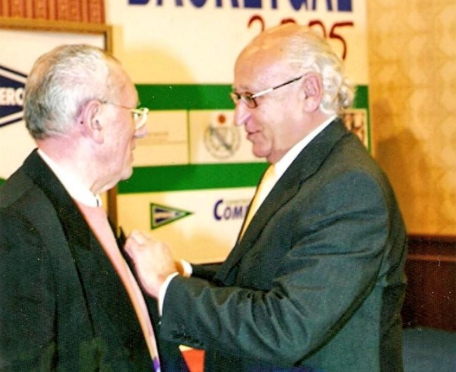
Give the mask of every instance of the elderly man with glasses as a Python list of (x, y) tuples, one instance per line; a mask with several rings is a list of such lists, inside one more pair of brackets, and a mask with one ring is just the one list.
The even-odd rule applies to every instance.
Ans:
[(26, 82), (24, 110), (26, 125), (37, 146), (24, 163), (5, 183), (0, 190), (0, 371), (120, 371), (124, 372), (163, 371), (188, 371), (177, 345), (155, 339), (158, 322), (157, 302), (144, 294), (122, 254), (125, 237), (116, 237), (101, 203), (100, 195), (132, 175), (133, 152), (137, 139), (146, 136), (147, 109), (137, 109), (138, 97), (134, 85), (117, 60), (100, 49), (86, 45), (64, 45), (51, 50), (36, 61)]
[(339, 114), (352, 103), (353, 90), (344, 74), (341, 61), (324, 40), (299, 25), (284, 25), (263, 32), (242, 51), (236, 62), (232, 97), (235, 103), (235, 122), (244, 127), (255, 155), (266, 159), (270, 164), (258, 187), (237, 242), (225, 262), (216, 267), (185, 264), (186, 270), (179, 273), (171, 257), (169, 247), (145, 233), (134, 231), (127, 241), (126, 248), (134, 261), (144, 287), (152, 296), (159, 299), (161, 315), (160, 335), (165, 339), (205, 350), (205, 371), (251, 371), (402, 372), (401, 339), (402, 325), (400, 313), (405, 289), (406, 234), (401, 214), (388, 180), (357, 137), (345, 128)]

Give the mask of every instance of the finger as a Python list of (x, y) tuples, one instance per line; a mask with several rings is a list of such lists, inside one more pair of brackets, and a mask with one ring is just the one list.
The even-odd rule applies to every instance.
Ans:
[(134, 257), (134, 252), (132, 244), (132, 240), (133, 240), (130, 236), (127, 240), (125, 246), (124, 244), (124, 249), (130, 257), (131, 258), (133, 259)]
[(147, 244), (147, 242), (152, 240), (152, 236), (149, 234), (145, 232), (137, 231), (139, 230), (135, 230), (131, 233), (130, 237), (136, 241), (139, 245), (143, 245)]
[(145, 245), (145, 240), (142, 235), (139, 231), (132, 231), (126, 241), (124, 247), (124, 249), (132, 259), (138, 251), (143, 249)]

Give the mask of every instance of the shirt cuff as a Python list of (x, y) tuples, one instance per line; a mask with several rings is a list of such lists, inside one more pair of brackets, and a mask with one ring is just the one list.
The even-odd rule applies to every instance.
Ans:
[(174, 277), (178, 275), (178, 271), (174, 273), (170, 274), (166, 279), (162, 285), (159, 290), (159, 295), (158, 302), (159, 310), (159, 314), (161, 317), (163, 310), (163, 306), (164, 300), (166, 293), (168, 287), (171, 281)]
[(192, 266), (191, 264), (183, 259), (180, 260), (180, 261), (183, 268), (184, 273), (183, 274), (184, 277), (191, 277), (193, 271)]

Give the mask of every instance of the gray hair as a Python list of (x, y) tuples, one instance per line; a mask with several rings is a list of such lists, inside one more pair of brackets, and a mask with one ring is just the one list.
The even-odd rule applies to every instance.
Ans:
[[(306, 72), (316, 72), (321, 76), (324, 91), (320, 109), (327, 114), (340, 114), (352, 104), (355, 93), (354, 88), (349, 80), (345, 75), (343, 62), (332, 49), (325, 39), (316, 34), (306, 27), (293, 24), (286, 24), (264, 31), (265, 41), (267, 43), (268, 36), (278, 36), (273, 38), (275, 46), (279, 46), (283, 54), (283, 60), (289, 62), (295, 69)], [(264, 37), (260, 34), (259, 38)]]
[(84, 104), (93, 99), (98, 99), (102, 101), (107, 101), (109, 97), (118, 92), (119, 88), (116, 83), (116, 71), (114, 67), (117, 63), (116, 59), (97, 47), (86, 45), (62, 45), (41, 56), (35, 63), (26, 81), (24, 104), (24, 115), (27, 128), (32, 137), (36, 139), (42, 139), (56, 135), (67, 133), (75, 122)]

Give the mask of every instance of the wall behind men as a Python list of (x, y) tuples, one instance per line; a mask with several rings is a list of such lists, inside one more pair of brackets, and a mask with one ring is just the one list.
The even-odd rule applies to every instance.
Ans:
[(262, 30), (287, 21), (293, 21), (310, 26), (328, 38), (336, 51), (346, 61), (347, 73), (358, 87), (357, 110), (346, 120), (363, 126), (365, 131), (364, 140), (369, 147), (368, 118), (367, 54), (366, 9), (363, 0), (335, 0), (329, 1), (277, 0), (131, 0), (127, 1), (105, 0), (106, 22), (114, 27), (113, 49), (136, 83), (142, 104), (152, 110), (148, 123), (150, 136), (139, 142), (135, 151), (135, 169), (131, 179), (118, 186), (118, 221), (126, 231), (136, 228), (151, 230), (154, 236), (171, 244), (175, 255), (196, 262), (213, 262), (223, 260), (233, 246), (255, 187), (266, 165), (264, 160), (252, 157), (250, 143), (245, 140), (244, 129), (233, 124), (233, 105), (229, 98), (235, 59), (243, 47)]
[(390, 177), (397, 194), (409, 232), (415, 234), (456, 236), (456, 47), (456, 2), (452, 0), (441, 0), (433, 1), (419, 0), (413, 1), (373, 0), (368, 2), (369, 60), (370, 92), (373, 153)]

